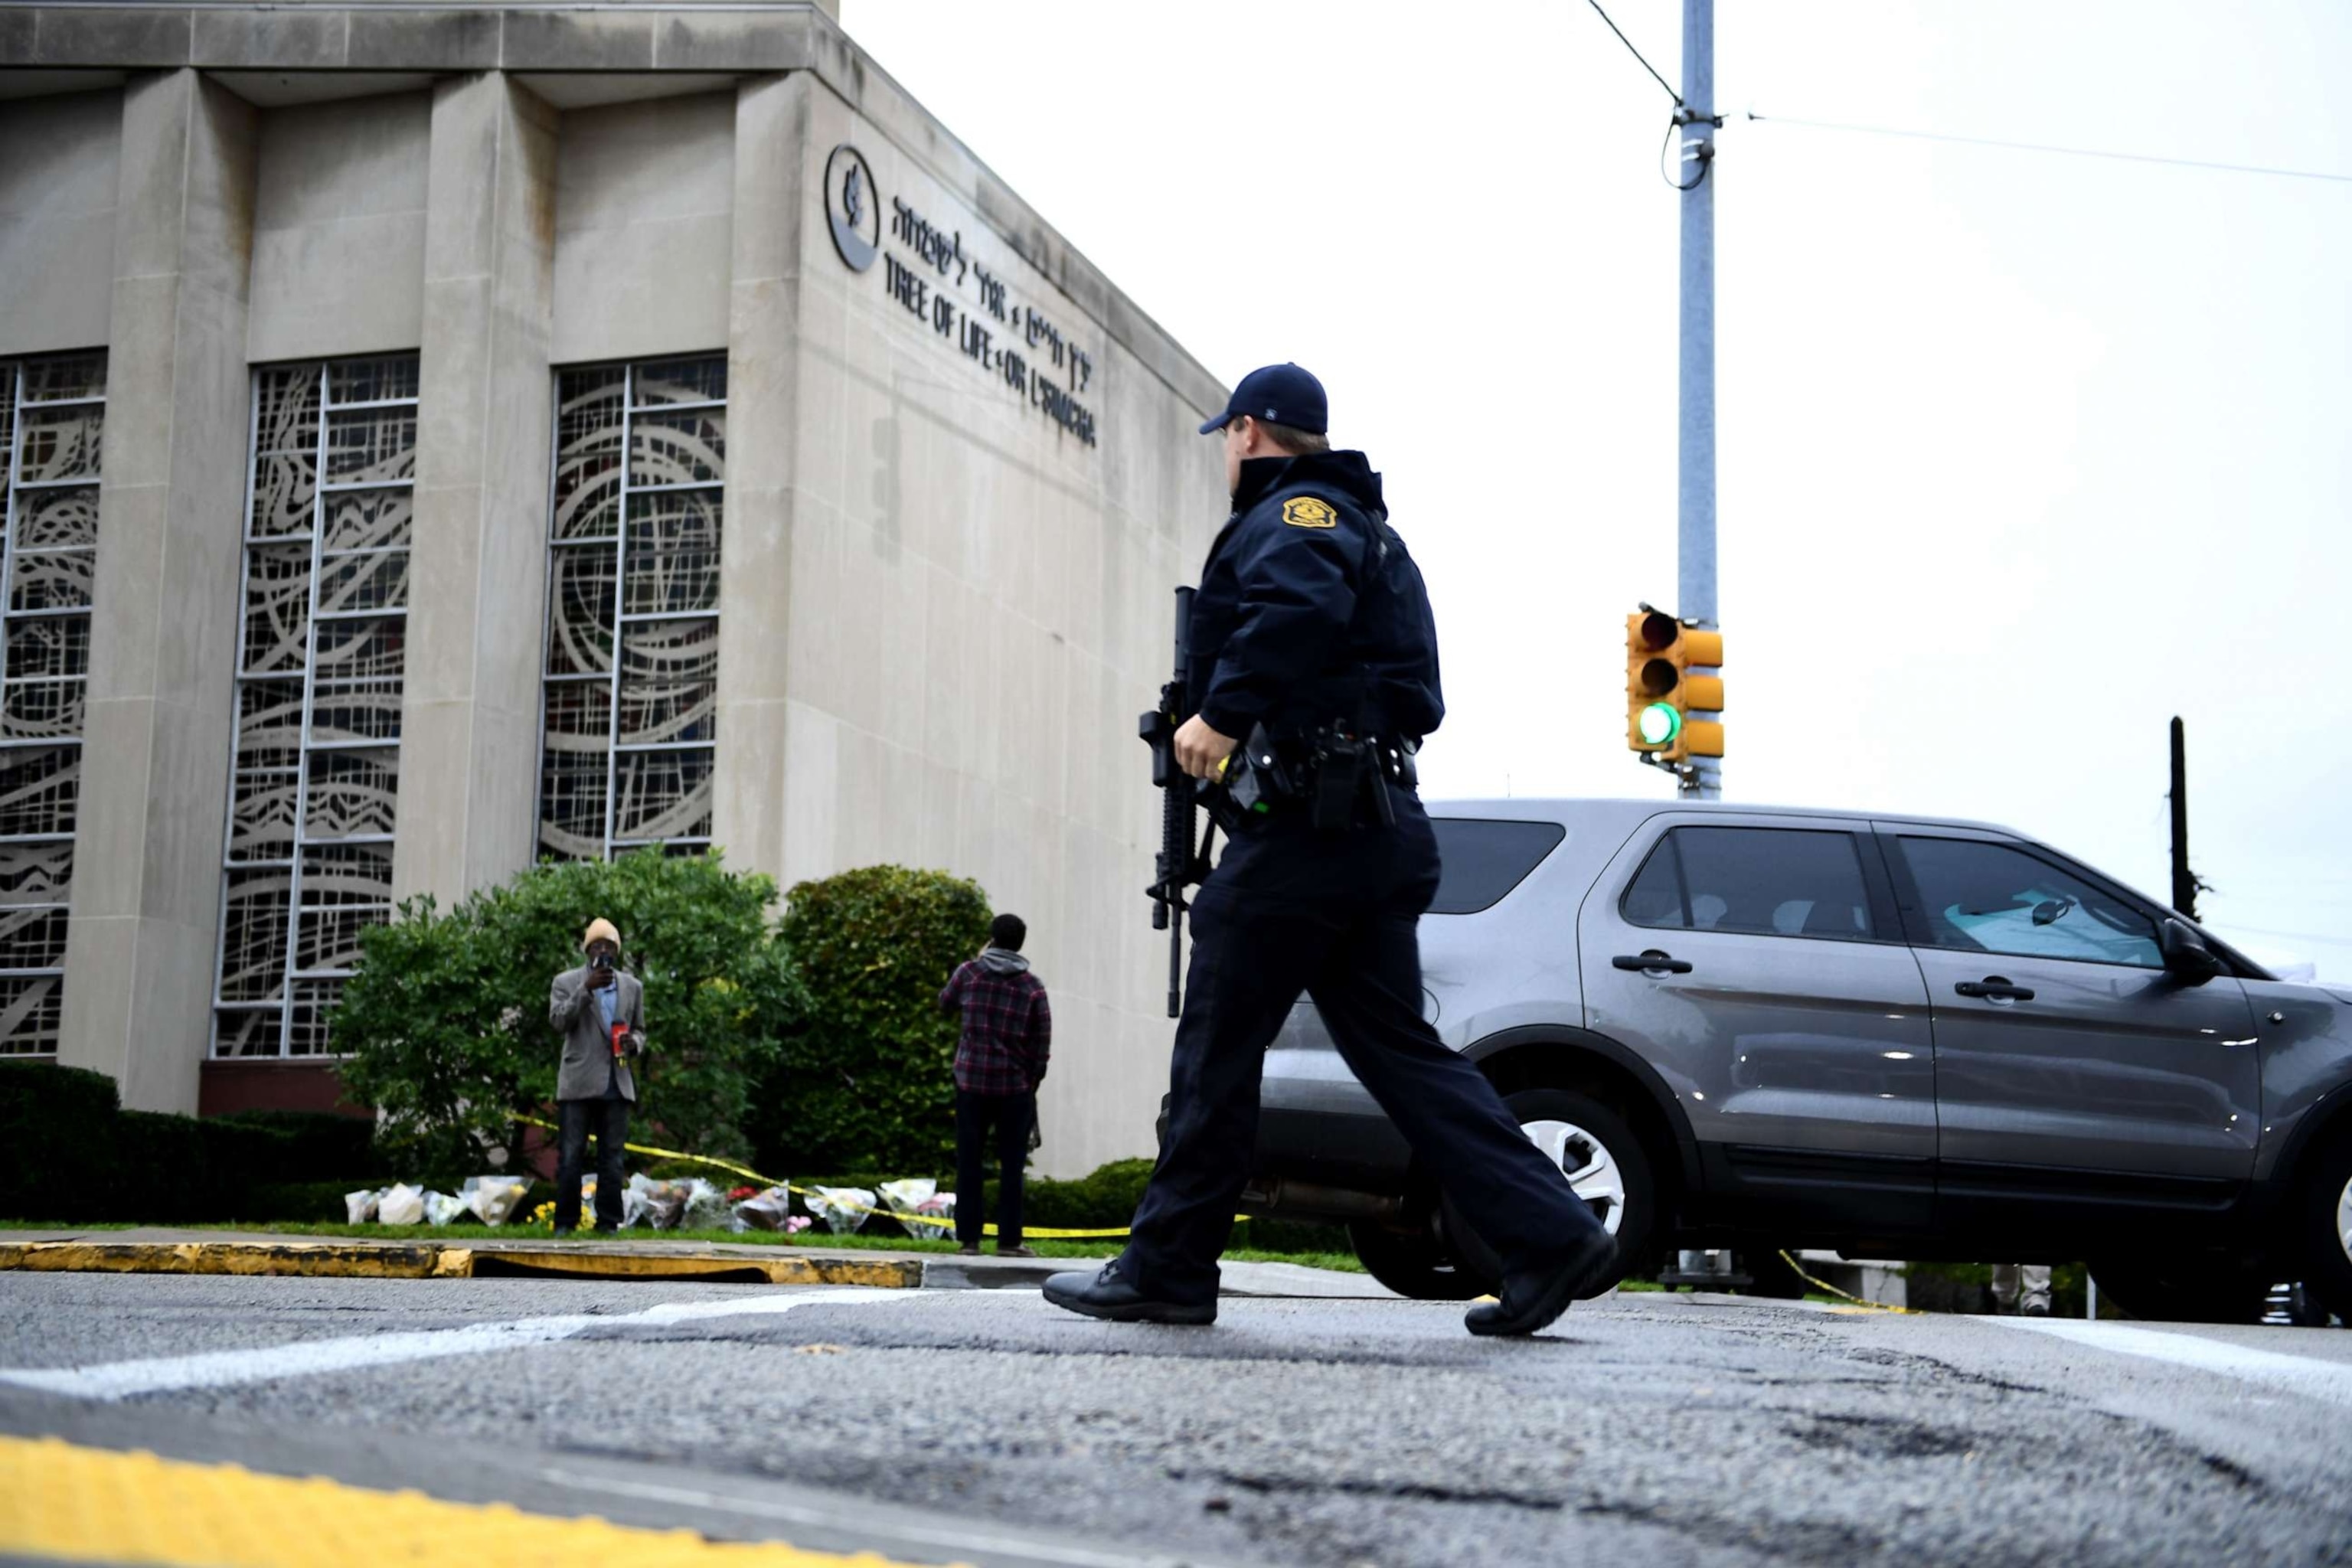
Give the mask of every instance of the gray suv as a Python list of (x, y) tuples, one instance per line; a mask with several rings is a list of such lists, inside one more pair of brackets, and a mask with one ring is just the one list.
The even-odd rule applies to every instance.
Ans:
[[(1480, 1063), (1520, 1121), (1616, 1234), (1628, 1271), (1642, 1271), (1669, 1247), (1829, 1247), (1850, 1257), (2091, 1262), (2103, 1289), (2140, 1317), (2237, 1321), (2259, 1316), (2271, 1281), (2299, 1278), (2325, 1306), (2352, 1322), (2352, 990), (2283, 982), (2161, 904), (2024, 835), (1980, 824), (1817, 811), (1651, 802), (1521, 799), (1433, 804), (1445, 877), (1421, 933), (1427, 1012), (1447, 1044)], [(1257, 1157), (1244, 1211), (1345, 1223), (1369, 1271), (1405, 1295), (1460, 1299), (1492, 1287), (1495, 1255), (1449, 1208), (1302, 1000), (1266, 1058)]]

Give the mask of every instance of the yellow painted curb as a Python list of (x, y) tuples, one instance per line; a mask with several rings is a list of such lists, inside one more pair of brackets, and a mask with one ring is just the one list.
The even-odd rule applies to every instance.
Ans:
[(769, 1258), (749, 1253), (636, 1253), (546, 1247), (446, 1247), (430, 1243), (242, 1242), (169, 1243), (63, 1241), (0, 1245), (0, 1270), (380, 1279), (467, 1279), (493, 1277), (656, 1279), (916, 1289), (923, 1284), (923, 1263), (913, 1259), (863, 1260), (792, 1256)]
[(352, 1487), (321, 1479), (297, 1479), (253, 1473), (236, 1466), (197, 1464), (68, 1445), (58, 1439), (0, 1437), (0, 1553), (52, 1560), (215, 1568), (306, 1568), (311, 1564), (396, 1563), (420, 1568), (479, 1568), (486, 1563), (628, 1563), (633, 1568), (897, 1568), (893, 1561), (867, 1552), (848, 1555), (799, 1549), (782, 1542), (715, 1542), (691, 1531), (621, 1527), (594, 1518), (568, 1519), (524, 1513), (504, 1504), (475, 1505)]
[(892, 1289), (919, 1289), (923, 1283), (924, 1263), (911, 1259), (868, 1262), (834, 1258), (784, 1258), (772, 1263), (772, 1278), (774, 1283), (808, 1283)]
[(0, 1257), (0, 1268), (34, 1271), (420, 1279), (433, 1276), (443, 1248), (430, 1245), (409, 1244), (360, 1245), (327, 1242), (149, 1243), (62, 1241), (22, 1244), (14, 1258)]
[(467, 1274), (473, 1278), (507, 1274), (727, 1281), (756, 1279), (781, 1285), (832, 1285), (904, 1289), (919, 1288), (922, 1282), (922, 1262), (899, 1259), (865, 1261), (787, 1256), (772, 1258), (745, 1254), (615, 1253), (584, 1249), (478, 1247), (470, 1248)]

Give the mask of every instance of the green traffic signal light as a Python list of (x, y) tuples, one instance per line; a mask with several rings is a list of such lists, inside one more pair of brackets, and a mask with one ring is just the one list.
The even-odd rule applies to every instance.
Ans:
[(1671, 745), (1683, 729), (1683, 718), (1679, 710), (1670, 703), (1654, 701), (1642, 709), (1638, 717), (1638, 731), (1643, 745), (1661, 747)]

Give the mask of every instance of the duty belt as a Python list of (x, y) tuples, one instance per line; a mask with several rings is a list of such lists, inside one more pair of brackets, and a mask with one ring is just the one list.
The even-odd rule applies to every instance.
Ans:
[(1386, 783), (1416, 787), (1418, 741), (1355, 733), (1352, 727), (1334, 723), (1288, 740), (1270, 737), (1263, 725), (1254, 726), (1246, 742), (1229, 757), (1218, 779), (1227, 804), (1243, 816), (1303, 808), (1316, 831), (1339, 832), (1357, 824), (1359, 808), (1368, 808), (1372, 820), (1383, 826), (1393, 826), (1394, 815)]

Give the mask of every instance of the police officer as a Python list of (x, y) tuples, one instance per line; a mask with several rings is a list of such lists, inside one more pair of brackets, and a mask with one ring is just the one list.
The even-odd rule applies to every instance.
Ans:
[(1179, 763), (1192, 777), (1228, 784), (1273, 757), (1256, 783), (1265, 811), (1212, 801), (1230, 842), (1195, 899), (1188, 991), (1175, 1041), (1166, 1138), (1123, 1254), (1099, 1271), (1055, 1274), (1044, 1289), (1055, 1304), (1094, 1318), (1203, 1325), (1215, 1321), (1220, 1257), (1255, 1150), (1263, 1055), (1302, 991), (1312, 998), (1344, 1059), (1506, 1265), (1499, 1301), (1472, 1307), (1465, 1322), (1473, 1334), (1532, 1334), (1615, 1275), (1615, 1242), (1520, 1130), (1475, 1066), (1444, 1046), (1423, 1018), (1416, 922), (1436, 890), (1440, 856), (1412, 783), (1410, 754), (1443, 718), (1434, 626), (1421, 576), (1386, 518), (1379, 479), (1360, 452), (1329, 450), (1325, 390), (1305, 369), (1282, 363), (1249, 374), (1202, 434), (1222, 432), (1234, 510), (1206, 560), (1192, 611), (1192, 711), (1173, 739)]

